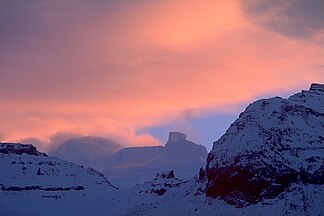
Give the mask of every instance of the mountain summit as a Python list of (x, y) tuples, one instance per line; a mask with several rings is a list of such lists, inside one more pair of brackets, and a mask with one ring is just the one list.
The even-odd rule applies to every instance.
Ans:
[(170, 132), (169, 135), (168, 141), (166, 145), (169, 145), (174, 143), (178, 143), (189, 142), (186, 140), (187, 136), (183, 133), (179, 132)]
[[(286, 99), (278, 97), (259, 100), (249, 105), (236, 121), (232, 124), (223, 136), (214, 143), (212, 151), (208, 155), (206, 168), (207, 180), (206, 195), (213, 197), (218, 197), (229, 203), (240, 207), (257, 203), (265, 199), (274, 198), (294, 184), (324, 185), (324, 84), (312, 84), (309, 90), (298, 93)], [(306, 208), (311, 203), (302, 204)]]
[(171, 159), (172, 157), (172, 161), (177, 161), (177, 163), (184, 164), (201, 164), (201, 161), (206, 157), (207, 153), (206, 148), (193, 142), (187, 140), (186, 138), (187, 138), (186, 134), (179, 132), (170, 132), (169, 134), (169, 138), (165, 146), (165, 153), (167, 157)]

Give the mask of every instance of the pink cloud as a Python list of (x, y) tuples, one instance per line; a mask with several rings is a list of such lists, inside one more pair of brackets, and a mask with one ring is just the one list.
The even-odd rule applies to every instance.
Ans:
[[(100, 12), (82, 2), (68, 7), (61, 5), (65, 10), (56, 9), (60, 4), (47, 5), (40, 11), (34, 8), (30, 9), (32, 20), (38, 21), (38, 34), (26, 29), (21, 29), (22, 33), (27, 33), (23, 41), (6, 41), (13, 46), (0, 53), (2, 67), (0, 93), (1, 98), (0, 119), (3, 125), (0, 129), (7, 140), (16, 140), (31, 137), (37, 137), (47, 142), (51, 134), (63, 131), (72, 133), (113, 137), (131, 145), (156, 145), (160, 143), (148, 134), (138, 134), (135, 128), (156, 125), (176, 119), (181, 111), (189, 108), (198, 112), (226, 110), (240, 103), (250, 101), (257, 97), (305, 88), (312, 82), (323, 82), (323, 32), (318, 32), (310, 38), (296, 38), (287, 36), (274, 31), (270, 31), (255, 23), (244, 11), (240, 1), (217, 2), (213, 1), (167, 1), (142, 2), (110, 13)], [(262, 19), (271, 19), (272, 13), (263, 15)]]

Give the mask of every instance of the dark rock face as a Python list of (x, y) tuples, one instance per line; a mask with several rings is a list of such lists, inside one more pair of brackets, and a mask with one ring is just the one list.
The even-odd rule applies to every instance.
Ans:
[(44, 174), (39, 167), (36, 174), (36, 175), (40, 176), (38, 175), (44, 175)]
[(37, 151), (36, 147), (30, 144), (26, 144), (10, 143), (0, 143), (0, 153), (9, 154), (11, 153), (20, 155), (24, 153), (29, 155), (42, 156), (48, 156), (44, 153), (40, 153), (42, 152)]
[(165, 188), (161, 188), (159, 189), (153, 189), (152, 188), (151, 193), (154, 193), (158, 195), (159, 196), (160, 196), (164, 195), (167, 190)]
[(169, 170), (171, 171), (160, 172), (162, 173), (157, 173), (156, 177), (153, 179), (144, 183), (143, 186), (144, 186), (139, 193), (152, 194), (159, 195), (157, 196), (162, 196), (169, 193), (167, 192), (171, 190), (173, 190), (171, 189), (182, 187), (180, 186), (188, 182), (187, 180), (180, 179), (176, 177), (173, 170)]
[(208, 177), (208, 183), (206, 191), (206, 196), (216, 197), (220, 197), (230, 204), (236, 205), (238, 207), (242, 207), (249, 204), (254, 204), (263, 199), (264, 198), (273, 198), (280, 194), (285, 189), (290, 186), (291, 183), (296, 183), (298, 180), (298, 172), (288, 167), (284, 167), (280, 170), (276, 170), (276, 168), (269, 166), (270, 167), (255, 168), (253, 164), (243, 166), (236, 164), (225, 168), (215, 169), (208, 169), (207, 175)]
[[(324, 184), (324, 89), (324, 85), (313, 84), (309, 91), (303, 91), (287, 99), (277, 98), (256, 101), (247, 108), (220, 139), (214, 143), (213, 150), (208, 154), (206, 170), (207, 183), (205, 192), (207, 196), (220, 198), (230, 204), (241, 207), (256, 203), (264, 199), (276, 197), (293, 183)], [(204, 170), (202, 170), (199, 177), (203, 180)]]
[(170, 179), (175, 178), (174, 171), (172, 170), (168, 172), (158, 173), (157, 172), (156, 178), (165, 178)]

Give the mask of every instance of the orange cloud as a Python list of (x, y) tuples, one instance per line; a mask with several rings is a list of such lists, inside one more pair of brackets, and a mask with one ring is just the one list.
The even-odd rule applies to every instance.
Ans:
[(215, 1), (211, 0), (201, 1), (187, 1), (183, 0), (173, 1), (168, 0), (164, 1), (153, 2), (147, 6), (140, 12), (145, 14), (142, 16), (139, 15), (136, 20), (137, 24), (133, 31), (139, 31), (140, 35), (147, 39), (149, 43), (165, 45), (172, 47), (177, 46), (187, 46), (198, 42), (208, 38), (216, 36), (244, 26), (241, 8), (238, 1)]
[[(243, 9), (241, 1), (168, 1), (141, 2), (110, 13), (99, 12), (82, 4), (70, 13), (68, 8), (59, 12), (66, 20), (57, 19), (56, 14), (43, 12), (33, 14), (35, 20), (40, 19), (41, 34), (26, 37), (24, 45), (8, 39), (5, 41), (13, 46), (0, 53), (2, 69), (0, 73), (2, 81), (0, 88), (1, 105), (0, 110), (0, 131), (3, 140), (17, 140), (29, 137), (39, 137), (46, 143), (51, 135), (60, 131), (88, 135), (109, 136), (120, 140), (128, 145), (156, 145), (160, 143), (148, 134), (138, 134), (136, 128), (161, 124), (176, 119), (183, 110), (190, 109), (202, 112), (233, 110), (237, 104), (245, 103), (263, 95), (274, 95), (294, 90), (307, 88), (310, 83), (323, 81), (323, 31), (318, 32), (309, 38), (291, 37), (274, 31), (270, 31), (253, 22)], [(19, 30), (29, 33), (28, 29)], [(52, 28), (46, 29), (49, 24)]]

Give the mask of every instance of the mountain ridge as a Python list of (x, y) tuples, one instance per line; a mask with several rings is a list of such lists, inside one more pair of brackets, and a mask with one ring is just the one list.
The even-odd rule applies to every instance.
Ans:
[(324, 185), (324, 133), (324, 111), (323, 107), (324, 99), (324, 85), (312, 84), (309, 90), (293, 95), (286, 100), (279, 97), (259, 100), (251, 104), (242, 112), (237, 120), (233, 123), (222, 137), (214, 143), (212, 151), (208, 155), (206, 168), (207, 180), (206, 192), (207, 196), (218, 197), (233, 205), (244, 206), (257, 203), (266, 198), (275, 197), (288, 188), (291, 184), (299, 182)]
[[(180, 178), (174, 170), (159, 173), (154, 178), (126, 189), (117, 189), (100, 172), (43, 154), (31, 145), (9, 144), (0, 144), (0, 205), (1, 213), (5, 215), (79, 215), (143, 215), (236, 215), (323, 215), (324, 187), (324, 129), (324, 115), (323, 102), (324, 85), (312, 84), (309, 90), (300, 92), (286, 99), (278, 97), (258, 100), (250, 104), (231, 125), (222, 137), (215, 142), (212, 151), (208, 154), (205, 168), (196, 173), (196, 177), (184, 179)], [(178, 132), (170, 141), (177, 140), (178, 148), (187, 138)]]
[(186, 135), (179, 132), (169, 132), (169, 140), (165, 146), (137, 147), (131, 147), (125, 148), (116, 153), (106, 168), (102, 172), (113, 181), (118, 182), (121, 186), (126, 187), (148, 180), (154, 177), (157, 172), (161, 172), (173, 169), (177, 175), (183, 178), (193, 177), (198, 172), (199, 168), (205, 165), (205, 159), (207, 155), (207, 151), (205, 147), (186, 140)]

